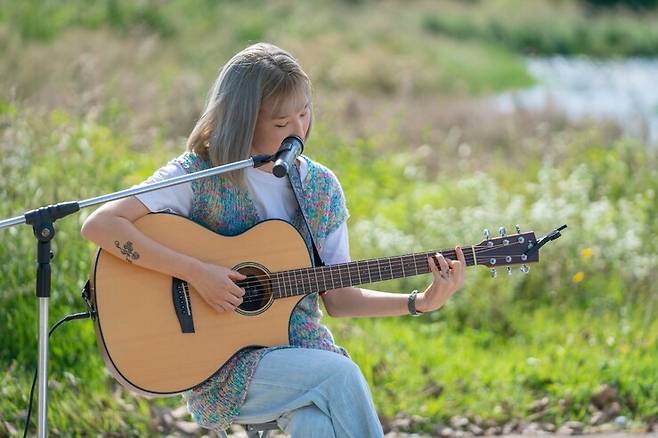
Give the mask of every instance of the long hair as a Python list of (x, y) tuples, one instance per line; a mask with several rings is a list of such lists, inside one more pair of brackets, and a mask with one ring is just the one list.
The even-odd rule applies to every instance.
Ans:
[[(249, 158), (258, 115), (262, 104), (267, 101), (272, 101), (274, 109), (289, 99), (302, 97), (310, 103), (311, 85), (310, 80), (297, 61), (291, 54), (271, 44), (257, 43), (246, 48), (232, 57), (223, 67), (209, 93), (204, 111), (187, 140), (187, 150), (192, 151), (210, 161), (214, 166)], [(244, 184), (244, 171), (235, 171), (225, 175), (236, 184)], [(310, 124), (304, 139), (310, 135)]]

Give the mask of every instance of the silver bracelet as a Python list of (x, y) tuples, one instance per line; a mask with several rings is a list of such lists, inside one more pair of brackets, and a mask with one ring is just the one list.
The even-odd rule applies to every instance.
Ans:
[(419, 312), (416, 308), (416, 296), (418, 292), (418, 290), (413, 290), (411, 294), (408, 297), (408, 303), (407, 301), (409, 314), (412, 316), (420, 316), (423, 312)]

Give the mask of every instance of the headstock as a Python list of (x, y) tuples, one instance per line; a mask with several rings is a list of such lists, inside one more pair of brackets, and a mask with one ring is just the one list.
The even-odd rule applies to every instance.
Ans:
[(528, 273), (529, 269), (527, 263), (539, 262), (539, 255), (538, 251), (530, 251), (537, 243), (534, 231), (521, 233), (519, 225), (516, 225), (517, 234), (507, 235), (504, 227), (499, 228), (500, 237), (491, 237), (490, 233), (488, 229), (484, 230), (485, 239), (474, 247), (475, 259), (478, 265), (484, 265), (490, 267), (492, 277), (496, 277), (496, 267), (507, 266), (508, 275), (512, 273), (511, 266), (521, 264), (521, 272)]

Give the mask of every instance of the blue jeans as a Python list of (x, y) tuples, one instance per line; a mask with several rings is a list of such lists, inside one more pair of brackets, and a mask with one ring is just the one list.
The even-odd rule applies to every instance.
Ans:
[(377, 415), (368, 386), (359, 368), (352, 360), (336, 353), (322, 350), (298, 348), (288, 348), (269, 352), (261, 360), (247, 391), (247, 397), (235, 422), (242, 424), (262, 423), (276, 420), (280, 428), (293, 438), (341, 438), (345, 437), (366, 438), (383, 437), (383, 431)]

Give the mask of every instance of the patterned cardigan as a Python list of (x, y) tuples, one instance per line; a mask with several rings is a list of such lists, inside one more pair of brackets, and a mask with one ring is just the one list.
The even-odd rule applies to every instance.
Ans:
[[(344, 349), (336, 345), (329, 329), (320, 323), (322, 313), (319, 307), (319, 298), (317, 292), (306, 296), (292, 312), (289, 329), (290, 346), (244, 349), (237, 353), (208, 380), (183, 394), (188, 403), (188, 409), (197, 423), (209, 429), (226, 429), (238, 415), (246, 397), (246, 390), (261, 358), (272, 349), (296, 347), (322, 349), (348, 356)], [(266, 218), (260, 217), (247, 189), (231, 182), (225, 178), (217, 176), (192, 181), (193, 198), (190, 219), (217, 233), (228, 236), (240, 234)], [(304, 156), (308, 166), (308, 173), (303, 182), (306, 213), (319, 251), (321, 252), (327, 236), (340, 227), (347, 218), (348, 214), (342, 189), (335, 175), (326, 167)], [(195, 153), (185, 153), (174, 160), (189, 173), (210, 168), (211, 163)], [(299, 209), (292, 222), (310, 245)]]

